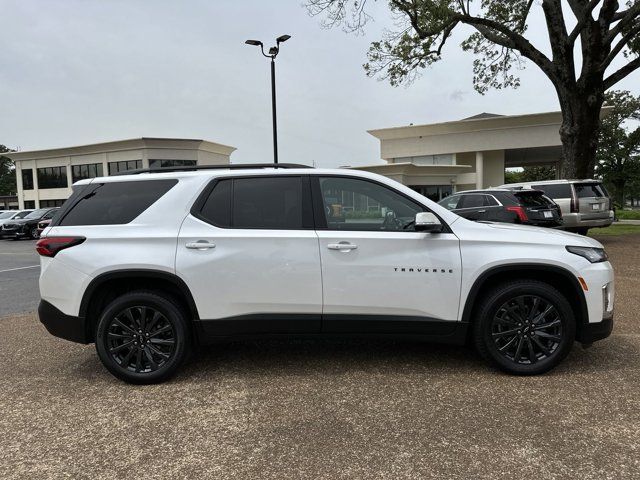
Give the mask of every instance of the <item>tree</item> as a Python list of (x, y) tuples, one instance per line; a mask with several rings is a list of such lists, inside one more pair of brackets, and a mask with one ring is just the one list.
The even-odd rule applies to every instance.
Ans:
[(613, 187), (615, 202), (623, 208), (625, 204), (625, 187), (629, 181), (640, 176), (640, 127), (636, 123), (635, 128), (629, 128), (629, 121), (640, 121), (640, 97), (635, 97), (627, 91), (614, 91), (606, 93), (606, 103), (612, 107), (611, 113), (602, 119), (600, 133), (600, 139), (597, 154), (597, 163), (596, 170), (598, 175), (602, 177), (605, 182)]
[[(557, 94), (562, 113), (560, 133), (563, 146), (563, 176), (571, 178), (591, 178), (594, 173), (600, 114), (606, 91), (640, 67), (640, 0), (566, 0), (574, 19), (565, 20), (566, 4), (561, 0), (387, 0), (393, 16), (398, 22), (399, 30), (385, 34), (384, 38), (371, 44), (365, 69), (369, 76), (380, 74), (395, 85), (412, 80), (421, 69), (441, 60), (444, 46), (454, 31), (464, 25), (475, 30), (462, 44), (462, 48), (476, 54), (473, 68), (475, 89), (482, 94), (490, 88), (518, 87), (520, 82), (513, 69), (522, 68), (524, 58), (537, 66), (551, 81)], [(325, 15), (325, 25), (331, 26), (341, 24), (351, 31), (362, 29), (370, 17), (365, 8), (368, 0), (305, 0), (311, 15)], [(525, 36), (532, 10), (542, 8), (550, 47), (550, 57), (534, 46)], [(577, 59), (574, 53), (577, 47), (581, 53)]]
[(12, 195), (16, 193), (17, 189), (14, 163), (8, 157), (1, 155), (3, 153), (14, 151), (0, 144), (0, 195)]
[(556, 175), (555, 168), (547, 166), (534, 166), (532, 167), (523, 167), (522, 171), (505, 171), (505, 183), (517, 183), (538, 181), (555, 179)]

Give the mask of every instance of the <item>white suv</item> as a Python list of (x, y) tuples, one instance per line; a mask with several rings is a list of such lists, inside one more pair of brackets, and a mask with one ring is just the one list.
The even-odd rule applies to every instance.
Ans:
[(190, 168), (83, 180), (75, 184), (73, 193), (36, 246), (41, 258), (39, 318), (53, 335), (81, 343), (95, 342), (99, 357), (112, 374), (131, 383), (150, 383), (164, 380), (178, 369), (194, 346), (225, 338), (259, 334), (331, 334), (394, 335), (460, 344), (472, 342), (487, 362), (512, 374), (538, 374), (553, 368), (567, 355), (575, 339), (585, 345), (608, 336), (613, 328), (613, 270), (600, 243), (592, 239), (564, 232), (526, 226), (469, 222), (397, 182), (375, 174), (346, 170), (324, 170), (292, 165), (233, 165), (222, 168)]

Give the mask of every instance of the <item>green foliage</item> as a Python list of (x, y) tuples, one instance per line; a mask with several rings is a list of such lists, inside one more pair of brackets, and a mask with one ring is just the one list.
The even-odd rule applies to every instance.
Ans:
[(551, 180), (556, 178), (555, 167), (537, 166), (534, 167), (525, 167), (520, 171), (505, 171), (505, 183), (517, 183), (538, 181), (547, 180)]
[(640, 210), (617, 210), (616, 215), (619, 219), (628, 220), (640, 220)]
[(624, 206), (626, 197), (625, 192), (627, 185), (640, 184), (640, 124), (640, 97), (635, 97), (627, 91), (613, 91), (606, 94), (606, 103), (612, 107), (612, 111), (602, 119), (597, 157), (596, 173), (612, 191), (612, 194), (618, 205)]
[(617, 224), (615, 223), (610, 226), (605, 228), (594, 228), (589, 230), (588, 235), (593, 237), (604, 236), (612, 236), (632, 234), (640, 234), (640, 226), (635, 225), (621, 224)]
[(11, 195), (15, 194), (17, 190), (16, 183), (15, 168), (13, 162), (7, 157), (2, 155), (2, 153), (11, 152), (12, 150), (0, 144), (0, 195)]

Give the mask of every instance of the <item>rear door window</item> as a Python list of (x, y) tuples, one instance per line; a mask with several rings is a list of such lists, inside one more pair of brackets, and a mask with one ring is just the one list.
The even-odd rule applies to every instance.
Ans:
[(457, 208), (474, 208), (486, 206), (488, 205), (488, 201), (484, 198), (487, 196), (480, 194), (469, 194), (464, 196), (463, 194), (462, 199)]
[(451, 195), (441, 200), (438, 204), (448, 209), (449, 210), (453, 210), (457, 208), (460, 203), (461, 197), (462, 199), (461, 195)]
[(199, 218), (218, 227), (245, 229), (299, 229), (312, 228), (311, 205), (308, 188), (303, 186), (303, 178), (299, 176), (279, 176), (277, 177), (260, 177), (224, 179), (217, 181), (211, 192), (198, 211), (192, 213)]
[(572, 198), (571, 184), (566, 183), (560, 184), (551, 184), (533, 185), (532, 188), (534, 189), (543, 191), (547, 196), (553, 199), (568, 199)]
[(59, 226), (102, 225), (125, 224), (132, 221), (164, 195), (178, 182), (174, 179), (161, 180), (114, 182), (94, 184), (82, 191), (82, 197), (70, 208), (59, 222)]

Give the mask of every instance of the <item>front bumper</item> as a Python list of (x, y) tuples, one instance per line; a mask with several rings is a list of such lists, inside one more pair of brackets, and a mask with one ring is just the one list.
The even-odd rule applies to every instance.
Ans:
[(596, 341), (604, 339), (611, 335), (613, 328), (613, 317), (607, 319), (603, 319), (601, 322), (584, 324), (577, 333), (576, 340), (584, 344), (590, 344)]
[(93, 342), (92, 336), (88, 330), (88, 326), (85, 318), (67, 315), (45, 300), (41, 300), (38, 309), (38, 314), (41, 322), (52, 335), (74, 342), (86, 344)]

